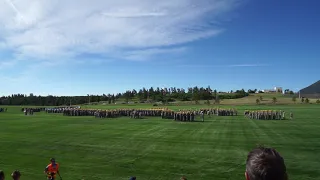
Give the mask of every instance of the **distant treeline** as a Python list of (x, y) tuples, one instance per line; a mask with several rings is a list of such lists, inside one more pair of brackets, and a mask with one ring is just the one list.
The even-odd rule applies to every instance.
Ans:
[(113, 94), (92, 95), (82, 96), (54, 96), (50, 95), (46, 96), (37, 96), (32, 94), (28, 95), (20, 94), (14, 94), (7, 96), (2, 96), (0, 99), (0, 105), (23, 105), (46, 106), (55, 106), (75, 104), (84, 104), (92, 102), (104, 102), (110, 104), (112, 104), (118, 101), (127, 103), (132, 101), (142, 103), (151, 102), (161, 102), (165, 103), (177, 101), (193, 101), (197, 102), (200, 100), (214, 100), (218, 101), (222, 99), (232, 99), (241, 98), (249, 95), (244, 89), (233, 92), (232, 91), (228, 93), (222, 92), (217, 92), (217, 90), (213, 90), (209, 87), (205, 88), (201, 87), (197, 87), (189, 88), (186, 90), (182, 88), (174, 88), (176, 87), (160, 89), (159, 87), (154, 89), (152, 87), (148, 89), (143, 88), (138, 91), (134, 89), (123, 93)]

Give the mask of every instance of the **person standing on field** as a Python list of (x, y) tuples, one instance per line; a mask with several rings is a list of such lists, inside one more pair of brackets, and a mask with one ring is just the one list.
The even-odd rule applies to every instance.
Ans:
[(60, 178), (60, 180), (62, 180), (62, 178), (59, 171), (59, 164), (57, 163), (56, 162), (54, 158), (51, 158), (50, 160), (51, 162), (45, 169), (44, 173), (46, 174), (48, 180), (54, 180), (56, 179), (56, 175), (58, 174)]
[(204, 122), (204, 112), (202, 110), (201, 113), (200, 113), (202, 121)]

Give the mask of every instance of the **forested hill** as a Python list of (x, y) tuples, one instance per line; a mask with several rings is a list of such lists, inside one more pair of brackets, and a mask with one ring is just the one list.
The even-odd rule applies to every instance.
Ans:
[(227, 93), (214, 91), (209, 87), (205, 88), (201, 87), (197, 87), (189, 88), (186, 90), (182, 88), (174, 88), (166, 88), (162, 89), (158, 88), (148, 88), (150, 89), (143, 88), (139, 90), (133, 90), (127, 91), (123, 93), (113, 94), (92, 95), (82, 96), (54, 96), (50, 95), (46, 96), (39, 96), (32, 94), (27, 95), (21, 94), (14, 94), (7, 96), (2, 96), (0, 99), (0, 105), (24, 105), (47, 106), (55, 106), (75, 104), (83, 104), (93, 102), (104, 102), (110, 104), (116, 103), (118, 101), (127, 102), (125, 103), (132, 102), (142, 103), (149, 102), (162, 102), (187, 101), (191, 101), (219, 99), (233, 99), (240, 98), (250, 95), (244, 90), (238, 90), (234, 92)]
[(311, 98), (319, 98), (320, 96), (320, 80), (307, 87), (301, 90), (300, 91), (301, 96)]

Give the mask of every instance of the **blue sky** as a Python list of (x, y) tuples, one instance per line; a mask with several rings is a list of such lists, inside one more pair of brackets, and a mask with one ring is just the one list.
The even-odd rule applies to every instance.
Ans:
[(94, 0), (90, 1), (80, 0), (45, 0), (1, 0), (0, 5), (0, 79), (0, 95), (19, 93), (29, 94), (78, 95), (112, 93), (144, 87), (178, 87), (205, 86), (224, 91), (253, 88), (268, 89), (278, 86), (296, 91), (320, 79), (320, 15), (319, 11), (320, 1), (314, 0), (303, 1), (299, 0), (270, 0), (266, 1), (248, 0), (143, 0)]

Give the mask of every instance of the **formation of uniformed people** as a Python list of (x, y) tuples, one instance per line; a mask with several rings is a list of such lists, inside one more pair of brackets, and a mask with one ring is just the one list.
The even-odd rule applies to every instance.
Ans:
[[(286, 112), (281, 110), (276, 110), (278, 111), (272, 110), (260, 110), (252, 111), (246, 110), (244, 113), (245, 116), (251, 119), (262, 120), (282, 120), (286, 119)], [(293, 119), (293, 114), (291, 111), (290, 115), (290, 119)]]
[(164, 119), (174, 119), (175, 115), (175, 112), (171, 110), (167, 109), (163, 109), (160, 114), (161, 118)]
[(95, 112), (95, 117), (100, 118), (115, 118), (121, 116), (125, 116), (136, 119), (139, 119), (146, 116), (155, 116), (153, 117), (160, 116), (161, 114), (162, 109), (116, 109), (112, 110), (99, 110)]
[(22, 108), (21, 111), (24, 112), (25, 110), (35, 112), (40, 112), (45, 110), (45, 108)]
[(65, 110), (64, 108), (62, 112), (64, 116), (94, 116), (96, 111), (98, 110), (90, 109), (84, 109), (70, 108), (66, 108)]
[(3, 112), (7, 112), (7, 108), (0, 108), (0, 113)]
[(79, 109), (78, 107), (74, 108), (68, 107), (60, 107), (56, 108), (47, 108), (46, 111), (48, 113), (61, 113), (66, 116), (93, 116), (97, 118), (115, 118), (119, 117), (124, 116), (136, 119), (139, 119), (146, 116), (151, 117), (160, 117), (163, 119), (171, 119), (177, 121), (184, 121), (188, 122), (195, 121), (196, 116), (200, 116), (201, 120), (204, 121), (204, 116), (207, 115), (228, 116), (232, 116), (237, 115), (237, 111), (234, 109), (223, 109), (219, 108), (213, 109), (186, 110), (173, 111), (167, 108), (162, 108), (140, 109), (109, 109), (105, 110), (99, 109)]
[(78, 107), (52, 107), (50, 108), (46, 108), (45, 111), (47, 113), (64, 113), (65, 110), (78, 109), (80, 108)]
[(210, 117), (211, 115), (222, 116), (237, 116), (238, 113), (236, 109), (229, 109), (215, 108), (212, 108), (208, 109), (201, 109), (198, 111), (200, 114), (201, 110), (202, 112)]
[(37, 110), (39, 109), (31, 108), (22, 108), (22, 109), (24, 113), (24, 115), (29, 115), (27, 114), (32, 115), (33, 115), (36, 109), (36, 112), (41, 112)]
[[(176, 111), (178, 112), (174, 112), (174, 117), (172, 118), (176, 121), (190, 122), (195, 121), (196, 112), (194, 111)], [(202, 119), (204, 122), (204, 114), (202, 111), (202, 114), (200, 113)]]
[(64, 109), (54, 110), (54, 112), (61, 113), (66, 116), (94, 116), (97, 118), (116, 118), (122, 116), (126, 116), (132, 118), (141, 118), (144, 116), (160, 116), (162, 110), (158, 109), (112, 109), (106, 110), (98, 109), (79, 109), (71, 108), (68, 108)]
[(187, 111), (183, 111), (175, 112), (166, 108), (162, 108), (140, 109), (111, 109), (107, 110), (95, 109), (87, 109), (67, 108), (53, 108), (45, 110), (48, 113), (61, 113), (66, 116), (93, 116), (97, 118), (116, 118), (122, 116), (131, 117), (129, 118), (139, 119), (146, 116), (151, 117), (161, 117), (164, 119), (173, 119), (183, 121), (193, 121), (194, 119), (195, 113), (193, 112)]

